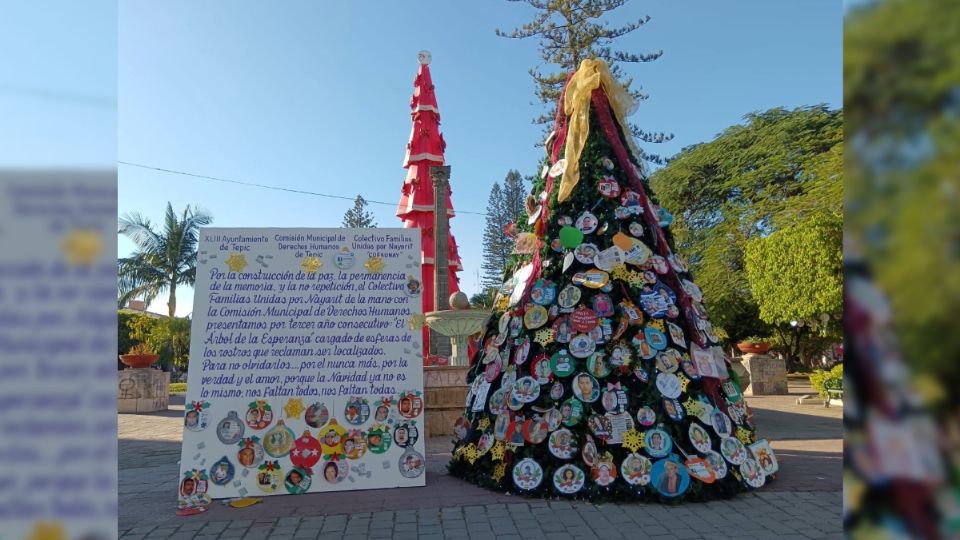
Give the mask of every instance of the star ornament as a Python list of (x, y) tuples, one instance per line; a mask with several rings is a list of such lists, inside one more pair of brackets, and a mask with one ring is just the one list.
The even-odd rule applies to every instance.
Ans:
[(506, 463), (501, 462), (496, 465), (493, 472), (492, 477), (495, 481), (500, 482), (505, 475), (506, 471)]
[(244, 255), (237, 252), (232, 252), (228, 258), (225, 261), (230, 270), (230, 271), (237, 272), (243, 271), (247, 266), (247, 262)]
[(364, 263), (364, 267), (367, 269), (368, 273), (379, 273), (383, 271), (386, 266), (386, 264), (382, 258), (378, 256), (375, 256), (370, 258)]
[(491, 449), (490, 453), (492, 457), (495, 461), (503, 461), (506, 451), (506, 445), (501, 441), (497, 441)]
[(689, 378), (682, 374), (681, 373), (678, 377), (679, 380), (681, 385), (682, 391), (685, 392), (687, 391), (687, 388), (690, 383), (691, 382)]
[(755, 438), (752, 432), (742, 427), (738, 427), (736, 431), (736, 436), (743, 444), (748, 445), (753, 443)]
[(477, 427), (477, 429), (481, 431), (485, 431), (489, 428), (490, 424), (490, 421), (488, 417), (485, 416), (479, 420)]
[(467, 461), (472, 464), (479, 458), (479, 454), (476, 445), (473, 443), (471, 443), (466, 446), (464, 451), (464, 455)]
[[(684, 403), (684, 407), (689, 415), (700, 417), (704, 411), (703, 409), (703, 405), (700, 401), (690, 397)], [(684, 384), (682, 380), (680, 384)]]
[(323, 264), (319, 257), (313, 256), (308, 257), (304, 258), (300, 265), (304, 272), (310, 274), (317, 273), (319, 269), (323, 266)]
[(306, 410), (302, 398), (289, 398), (283, 408), (287, 418), (298, 418)]
[(68, 263), (77, 266), (91, 266), (103, 249), (103, 241), (100, 233), (93, 229), (74, 229), (61, 241), (61, 248)]
[(622, 446), (631, 452), (634, 453), (643, 447), (643, 434), (635, 429), (631, 429), (624, 432), (622, 436)]
[(630, 273), (625, 264), (619, 264), (614, 266), (611, 272), (611, 275), (614, 279), (624, 281), (628, 280)]
[(552, 328), (543, 328), (536, 333), (534, 340), (543, 347), (544, 347), (554, 341), (554, 332)]
[(408, 321), (408, 325), (411, 330), (420, 330), (426, 326), (425, 317), (423, 314), (417, 313), (413, 313), (410, 317)]

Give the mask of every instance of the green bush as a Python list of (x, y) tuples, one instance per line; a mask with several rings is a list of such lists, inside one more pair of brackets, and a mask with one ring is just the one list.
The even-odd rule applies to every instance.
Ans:
[(843, 390), (843, 364), (839, 364), (828, 371), (817, 370), (808, 376), (811, 384), (823, 398), (829, 397), (827, 391), (833, 389)]
[(173, 395), (186, 394), (187, 383), (169, 383), (169, 394)]

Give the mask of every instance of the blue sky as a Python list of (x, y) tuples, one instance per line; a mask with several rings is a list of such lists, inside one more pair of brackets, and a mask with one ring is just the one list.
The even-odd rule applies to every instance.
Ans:
[[(514, 167), (526, 175), (535, 172), (543, 151), (534, 147), (541, 133), (529, 120), (540, 111), (527, 70), (540, 61), (535, 42), (496, 38), (494, 28), (510, 29), (529, 20), (533, 10), (524, 5), (493, 0), (481, 2), (333, 2), (289, 1), (281, 4), (249, 1), (218, 2), (125, 0), (119, 4), (117, 159), (198, 174), (352, 197), (356, 194), (391, 205), (370, 205), (380, 226), (401, 226), (394, 214), (405, 172), (401, 164), (410, 129), (409, 102), (420, 48), (433, 52), (432, 70), (452, 174), (454, 208), (483, 213), (491, 185)], [(650, 23), (619, 41), (621, 49), (636, 52), (665, 51), (661, 59), (625, 69), (651, 98), (641, 104), (633, 120), (647, 130), (674, 132), (675, 140), (646, 148), (669, 157), (685, 146), (710, 139), (751, 111), (825, 103), (838, 108), (842, 100), (842, 3), (838, 0), (750, 1), (724, 3), (702, 0), (647, 2), (636, 0), (613, 13), (622, 21), (650, 14)], [(350, 202), (208, 181), (120, 165), (118, 212), (138, 211), (158, 220), (168, 200), (178, 209), (197, 203), (213, 213), (215, 226), (337, 227)], [(477, 291), (483, 216), (460, 214), (450, 223), (465, 262), (460, 287), (470, 294)], [(192, 297), (178, 293), (179, 315), (192, 311)], [(125, 256), (133, 245), (122, 237), (117, 248)], [(161, 299), (152, 308), (165, 313)]]

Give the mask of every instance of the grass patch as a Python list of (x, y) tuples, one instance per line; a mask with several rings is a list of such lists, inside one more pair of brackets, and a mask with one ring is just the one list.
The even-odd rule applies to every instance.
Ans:
[(186, 383), (169, 383), (169, 395), (185, 395), (186, 391), (187, 385)]

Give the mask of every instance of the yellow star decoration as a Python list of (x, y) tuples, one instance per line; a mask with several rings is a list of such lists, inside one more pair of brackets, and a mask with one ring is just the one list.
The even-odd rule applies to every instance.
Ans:
[(625, 281), (629, 279), (630, 272), (625, 264), (620, 264), (612, 267), (611, 275), (614, 279), (618, 280)]
[(489, 417), (484, 416), (478, 423), (477, 428), (480, 431), (486, 431), (488, 427), (489, 429), (490, 423)]
[(655, 328), (662, 332), (665, 332), (665, 325), (663, 320), (655, 319), (648, 323), (648, 326)]
[(453, 453), (454, 458), (458, 460), (462, 458), (465, 447), (466, 446), (460, 446), (456, 448), (456, 449)]
[(634, 271), (631, 271), (628, 276), (627, 280), (631, 286), (636, 287), (642, 287), (645, 282), (642, 274)]
[(323, 262), (319, 258), (315, 256), (311, 256), (304, 258), (300, 265), (304, 272), (311, 274), (313, 273), (317, 273), (319, 269), (323, 266)]
[(506, 447), (503, 441), (497, 441), (491, 449), (490, 453), (492, 457), (495, 461), (502, 461), (505, 455)]
[(58, 522), (35, 522), (31, 531), (25, 540), (65, 540), (68, 538), (63, 524)]
[(493, 472), (492, 477), (495, 481), (500, 482), (504, 476), (506, 472), (506, 464), (502, 462), (496, 465)]
[(553, 342), (554, 340), (554, 332), (552, 328), (543, 328), (536, 333), (535, 337), (535, 341), (543, 347)]
[(377, 256), (375, 256), (370, 258), (364, 263), (364, 267), (367, 269), (368, 273), (378, 273), (382, 272), (386, 265), (386, 264), (382, 258)]
[(306, 410), (302, 398), (289, 398), (283, 408), (287, 418), (297, 418)]
[(643, 434), (635, 429), (631, 429), (624, 432), (622, 436), (622, 446), (632, 452), (636, 452), (643, 447)]
[(230, 270), (234, 272), (239, 272), (244, 270), (247, 266), (247, 262), (244, 255), (237, 252), (233, 252), (225, 261)]
[(498, 313), (502, 313), (506, 311), (509, 307), (509, 296), (503, 295), (499, 295), (498, 299), (494, 302), (494, 310)]
[(683, 392), (686, 392), (688, 386), (691, 381), (685, 375), (681, 374), (678, 377), (678, 378), (680, 382), (681, 386)]
[(69, 264), (88, 266), (92, 264), (103, 249), (103, 241), (101, 235), (96, 230), (90, 229), (74, 229), (61, 241), (61, 248)]
[(684, 403), (684, 407), (686, 410), (688, 415), (700, 417), (704, 411), (703, 410), (703, 405), (700, 401), (690, 397)]
[(748, 430), (742, 427), (738, 427), (736, 431), (736, 435), (739, 440), (746, 445), (752, 444), (755, 440), (754, 434)]
[(469, 443), (464, 451), (464, 455), (467, 461), (469, 461), (471, 465), (479, 458), (479, 454), (476, 447), (475, 443)]
[(425, 316), (419, 313), (415, 313), (410, 316), (408, 321), (408, 325), (411, 330), (420, 330), (426, 325), (425, 320)]

